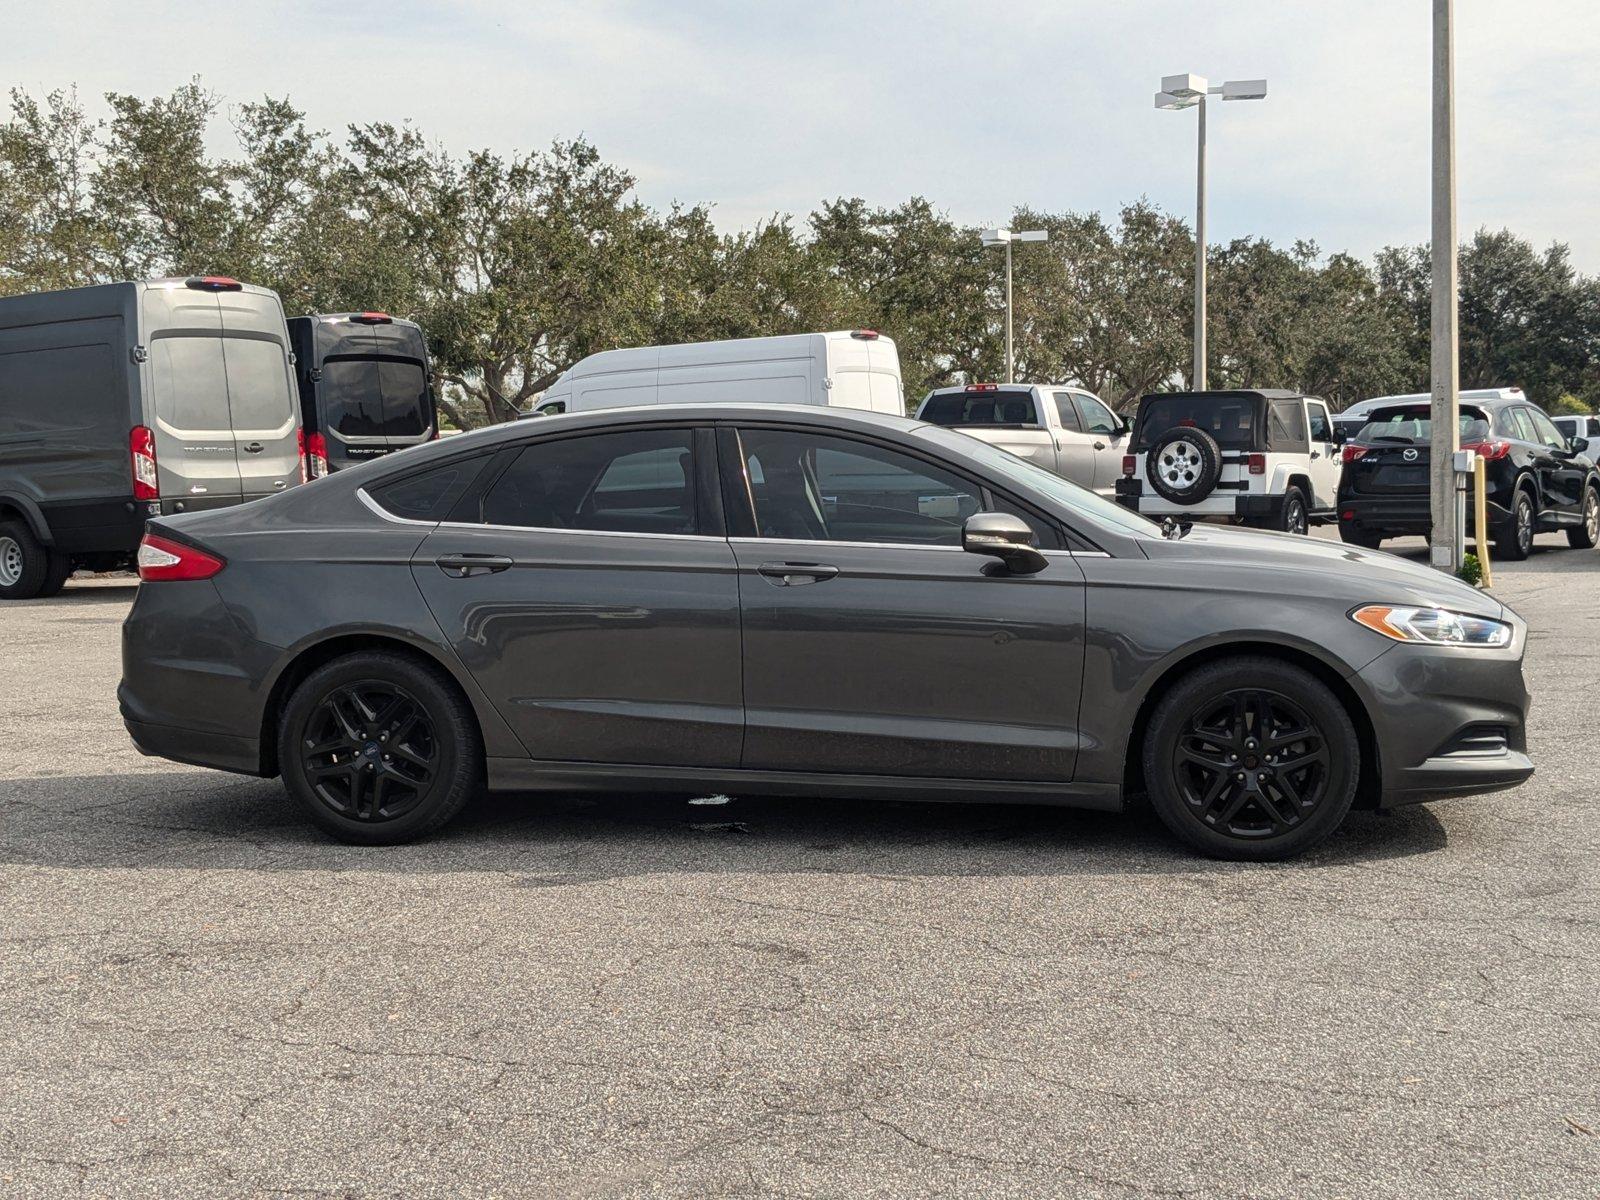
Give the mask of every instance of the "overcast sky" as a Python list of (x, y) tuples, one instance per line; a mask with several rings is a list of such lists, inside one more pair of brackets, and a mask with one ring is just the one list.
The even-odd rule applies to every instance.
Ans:
[[(1385, 244), (1425, 241), (1428, 227), (1429, 11), (1427, 0), (1098, 0), (983, 4), (954, 1), (764, 3), (760, 0), (599, 0), (570, 4), (494, 0), (207, 4), (80, 0), (69, 3), (6, 4), (5, 77), (34, 92), (76, 83), (87, 100), (109, 90), (156, 95), (197, 74), (228, 101), (287, 94), (321, 127), (339, 132), (348, 122), (409, 119), (451, 148), (529, 148), (581, 134), (638, 177), (647, 202), (710, 202), (722, 227), (745, 226), (778, 212), (804, 214), (824, 198), (853, 194), (886, 205), (920, 193), (964, 222), (1002, 222), (1014, 206), (1108, 211), (1143, 196), (1189, 219), (1193, 213), (1194, 113), (1156, 112), (1151, 101), (1161, 75), (1189, 70), (1212, 79), (1268, 77), (1267, 101), (1212, 106), (1210, 221), (1213, 241), (1251, 234), (1368, 254)], [(1600, 274), (1600, 93), (1591, 74), (1600, 62), (1600, 11), (1591, 0), (1458, 0), (1460, 228), (1507, 226), (1538, 244), (1565, 240), (1582, 270)]]

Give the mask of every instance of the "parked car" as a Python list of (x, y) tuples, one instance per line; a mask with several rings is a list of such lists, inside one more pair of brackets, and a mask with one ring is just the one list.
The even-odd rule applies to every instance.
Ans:
[(1600, 451), (1600, 416), (1592, 415), (1563, 415), (1551, 417), (1552, 422), (1561, 433), (1570, 440), (1581, 437), (1590, 442), (1589, 457), (1595, 457)]
[(1305, 534), (1310, 525), (1335, 520), (1334, 504), (1339, 476), (1339, 457), (1325, 400), (1279, 389), (1157, 393), (1142, 397), (1115, 494), (1130, 509), (1155, 518), (1218, 518), (1263, 528)]
[(218, 275), (109, 284), (0, 299), (0, 600), (55, 594), (76, 565), (109, 570), (131, 562), (147, 517), (233, 505), (290, 488), (303, 478), (299, 422), (292, 396), (287, 330), (279, 299), (273, 292)]
[(1127, 424), (1097, 397), (1081, 389), (1060, 385), (977, 384), (931, 390), (916, 410), (917, 419), (963, 431), (1083, 486), (1110, 496), (1119, 476)]
[(288, 321), (310, 475), (317, 478), (357, 461), (377, 457), (438, 437), (438, 424), (424, 336), (419, 325), (381, 312), (301, 315)]
[(874, 411), (903, 417), (906, 410), (898, 352), (893, 340), (873, 330), (857, 330), (679, 344), (603, 351), (584, 358), (557, 378), (529, 416), (544, 416), (626, 406), (696, 404), (736, 401), (743, 403), (801, 404)]
[[(1359, 432), (1376, 410), (1401, 405), (1430, 404), (1431, 393), (1414, 393), (1410, 394), (1382, 396), (1364, 400), (1350, 405), (1334, 416), (1336, 437), (1341, 443)], [(1458, 393), (1459, 401), (1501, 400), (1520, 403), (1526, 402), (1526, 396), (1520, 387), (1498, 387), (1483, 389), (1469, 389)]]
[[(1355, 803), (1387, 806), (1510, 787), (1533, 771), (1525, 752), (1524, 622), (1489, 595), (1415, 563), (1324, 542), (1212, 527), (1161, 527), (984, 441), (923, 422), (814, 406), (682, 406), (576, 414), (479, 430), (368, 463), (248, 508), (155, 519), (140, 551), (142, 585), (124, 626), (121, 713), (145, 753), (283, 780), (315, 823), (350, 842), (399, 843), (441, 827), (481, 788), (1031, 801), (1112, 810), (1142, 791), (1176, 835), (1207, 853), (1236, 858), (1282, 858), (1327, 838)], [(853, 478), (903, 474), (900, 508), (854, 493)]]
[[(1600, 537), (1600, 479), (1586, 438), (1565, 437), (1542, 410), (1524, 401), (1482, 400), (1461, 407), (1461, 445), (1478, 451), (1486, 462), (1486, 506), (1497, 557), (1512, 560), (1526, 559), (1537, 532), (1564, 531), (1574, 548), (1593, 548)], [(1431, 410), (1427, 404), (1405, 404), (1373, 411), (1363, 429), (1342, 448), (1343, 470), (1339, 493), (1339, 530), (1344, 542), (1375, 549), (1385, 538), (1409, 535), (1429, 536), (1431, 529), (1429, 481)]]

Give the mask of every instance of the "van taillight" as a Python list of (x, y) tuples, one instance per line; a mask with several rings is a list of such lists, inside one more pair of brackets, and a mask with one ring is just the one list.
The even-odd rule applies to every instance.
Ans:
[(137, 555), (136, 562), (141, 582), (209, 580), (226, 566), (223, 560), (193, 547), (152, 534), (146, 534), (142, 540)]
[(1252, 475), (1264, 475), (1266, 468), (1266, 459), (1264, 454), (1253, 453), (1248, 456), (1248, 473)]
[(314, 432), (306, 439), (306, 458), (310, 478), (318, 478), (329, 474), (326, 443), (323, 434)]
[(301, 427), (297, 432), (297, 451), (299, 463), (299, 482), (303, 484), (309, 480), (306, 439), (305, 431)]
[(211, 291), (241, 291), (243, 285), (237, 280), (230, 277), (214, 275), (188, 277), (185, 281), (185, 285), (192, 289)]
[(880, 336), (879, 331), (868, 329), (858, 329), (851, 333), (851, 337), (861, 340), (877, 340)]
[(134, 499), (141, 501), (154, 501), (160, 498), (158, 474), (153, 433), (148, 427), (138, 426), (131, 429), (129, 441)]
[(393, 318), (389, 314), (375, 311), (369, 311), (351, 315), (350, 319), (354, 322), (366, 324), (381, 324), (392, 323)]

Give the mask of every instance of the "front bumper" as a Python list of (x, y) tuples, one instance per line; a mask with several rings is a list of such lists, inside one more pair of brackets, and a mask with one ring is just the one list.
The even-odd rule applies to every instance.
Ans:
[(1365, 693), (1377, 743), (1381, 791), (1379, 807), (1393, 807), (1447, 797), (1485, 793), (1514, 788), (1532, 775), (1535, 767), (1526, 754), (1526, 719), (1530, 701), (1521, 670), (1527, 627), (1508, 610), (1503, 617), (1514, 625), (1513, 644), (1502, 651), (1397, 645), (1386, 651), (1350, 680)]

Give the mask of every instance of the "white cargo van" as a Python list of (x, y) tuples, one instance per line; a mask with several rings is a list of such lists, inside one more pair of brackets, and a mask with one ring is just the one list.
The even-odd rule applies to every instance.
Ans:
[(862, 409), (901, 416), (906, 414), (898, 353), (894, 341), (868, 329), (610, 350), (588, 356), (563, 373), (545, 393), (531, 415), (550, 415), (614, 407), (719, 402), (801, 404)]

